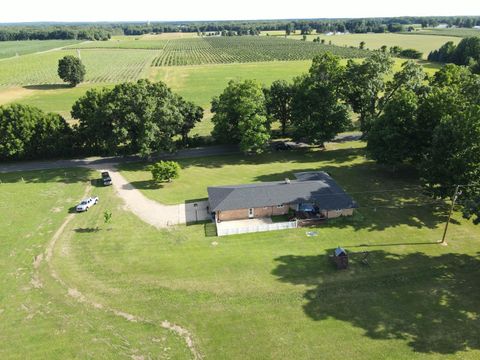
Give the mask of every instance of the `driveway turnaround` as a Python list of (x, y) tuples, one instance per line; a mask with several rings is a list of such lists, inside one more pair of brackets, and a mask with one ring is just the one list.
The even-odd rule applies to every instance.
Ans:
[(145, 222), (157, 228), (165, 228), (173, 225), (190, 223), (207, 220), (210, 216), (207, 210), (208, 201), (198, 201), (196, 209), (192, 203), (173, 205), (163, 205), (144, 196), (141, 191), (133, 187), (118, 171), (114, 166), (109, 166), (105, 170), (105, 165), (89, 166), (97, 171), (109, 171), (113, 184), (113, 186), (118, 195), (124, 202), (128, 209)]

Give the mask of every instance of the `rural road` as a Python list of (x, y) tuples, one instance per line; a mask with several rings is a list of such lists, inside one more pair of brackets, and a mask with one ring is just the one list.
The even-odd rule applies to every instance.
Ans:
[[(75, 167), (87, 167), (101, 165), (114, 165), (122, 163), (146, 161), (139, 156), (113, 156), (111, 157), (91, 157), (76, 159), (55, 160), (35, 161), (31, 161), (4, 163), (0, 163), (0, 173), (14, 172), (19, 171), (29, 171), (68, 168)], [(171, 160), (176, 159), (191, 158), (211, 156), (233, 154), (239, 152), (238, 147), (229, 145), (222, 145), (220, 146), (213, 146), (179, 150), (177, 153), (165, 153), (154, 157), (153, 159)]]
[[(52, 160), (38, 161), (29, 161), (5, 163), (0, 163), (0, 173), (41, 170), (56, 169), (76, 167), (86, 167), (100, 165), (116, 165), (122, 163), (146, 161), (146, 159), (133, 155), (131, 156), (91, 157), (75, 159)], [(189, 158), (193, 158), (222, 155), (234, 154), (239, 152), (238, 146), (230, 145), (219, 145), (215, 146), (203, 147), (188, 149), (183, 149), (173, 153), (164, 153), (153, 157), (152, 160), (169, 160)], [(336, 142), (355, 141), (360, 139), (362, 135), (361, 131), (356, 133), (338, 134), (332, 142)]]

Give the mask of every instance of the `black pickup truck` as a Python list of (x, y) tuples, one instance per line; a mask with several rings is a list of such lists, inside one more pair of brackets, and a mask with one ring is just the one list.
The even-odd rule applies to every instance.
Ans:
[(107, 186), (112, 185), (112, 180), (108, 172), (107, 173), (106, 171), (101, 173), (102, 178), (102, 182), (104, 186)]

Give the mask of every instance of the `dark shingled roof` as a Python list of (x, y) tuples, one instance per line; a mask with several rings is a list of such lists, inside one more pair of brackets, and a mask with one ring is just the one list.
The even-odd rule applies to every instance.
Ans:
[(211, 211), (217, 211), (263, 207), (268, 206), (273, 206), (285, 204), (308, 203), (315, 203), (322, 210), (331, 210), (355, 208), (356, 204), (334, 180), (327, 173), (319, 171), (320, 172), (310, 172), (296, 173), (295, 176), (298, 180), (270, 182), (240, 185), (209, 187), (208, 192)]

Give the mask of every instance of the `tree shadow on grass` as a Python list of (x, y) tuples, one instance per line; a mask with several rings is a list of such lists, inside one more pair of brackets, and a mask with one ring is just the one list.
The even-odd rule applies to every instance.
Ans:
[[(232, 155), (210, 156), (198, 158), (194, 158), (180, 159), (176, 160), (183, 170), (190, 167), (213, 168), (220, 168), (224, 166), (239, 165), (258, 165), (276, 163), (286, 163), (291, 162), (300, 163), (321, 162), (326, 165), (339, 164), (355, 160), (364, 156), (365, 151), (361, 148), (355, 148), (353, 149), (341, 149), (324, 151), (320, 150), (303, 149), (280, 152), (273, 151), (264, 153), (259, 155), (246, 155), (238, 154)], [(122, 170), (133, 171), (145, 171), (149, 163), (127, 163), (119, 165)]]
[(3, 183), (48, 183), (52, 182), (68, 184), (82, 182), (90, 182), (92, 175), (92, 171), (85, 168), (66, 168), (64, 169), (56, 169), (40, 170), (4, 173), (0, 173), (0, 185)]
[(133, 181), (129, 183), (132, 186), (137, 189), (142, 190), (154, 190), (161, 189), (165, 186), (152, 180), (142, 180), (144, 181), (138, 180), (140, 181)]
[(100, 231), (100, 228), (96, 227), (97, 228), (78, 228), (74, 229), (75, 232), (80, 233), (95, 233)]
[(68, 89), (72, 89), (72, 86), (69, 84), (61, 83), (57, 83), (59, 84), (48, 84), (30, 85), (24, 86), (25, 89), (34, 90), (51, 90)]
[(480, 255), (448, 254), (432, 257), (418, 252), (405, 255), (399, 255), (378, 250), (370, 252), (369, 266), (362, 265), (351, 256), (349, 270), (336, 270), (327, 256), (334, 250), (330, 248), (325, 255), (311, 256), (286, 255), (274, 259), (279, 263), (272, 273), (279, 281), (299, 285), (305, 285), (310, 288), (304, 293), (305, 304), (303, 308), (306, 315), (317, 322), (332, 318), (346, 322), (364, 330), (364, 335), (372, 339), (382, 340), (393, 339), (403, 340), (416, 352), (424, 353), (451, 354), (472, 349), (480, 349), (480, 263)]

